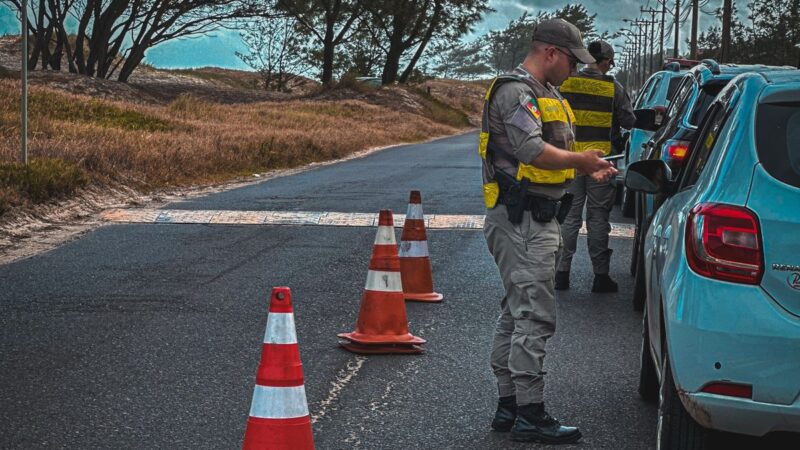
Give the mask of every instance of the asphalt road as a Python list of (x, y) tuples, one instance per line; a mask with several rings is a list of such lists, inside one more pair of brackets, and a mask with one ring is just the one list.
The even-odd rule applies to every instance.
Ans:
[[(272, 286), (287, 285), (293, 289), (296, 321), (316, 445), (321, 449), (529, 448), (488, 430), (497, 397), (487, 357), (502, 286), (480, 231), (428, 231), (436, 288), (446, 296), (442, 304), (407, 303), (411, 332), (428, 340), (425, 355), (359, 357), (338, 348), (336, 333), (354, 330), (375, 229), (338, 227), (113, 224), (45, 254), (0, 267), (0, 448), (238, 448), (244, 433), (266, 320), (266, 304)], [(558, 295), (558, 330), (548, 345), (546, 398), (549, 411), (565, 423), (580, 426), (585, 438), (574, 448), (654, 449), (655, 407), (639, 400), (636, 393), (641, 317), (630, 308), (631, 279), (626, 270), (631, 240), (613, 238), (612, 276), (620, 282), (620, 294), (590, 295), (591, 269), (582, 237), (572, 276), (573, 288)], [(388, 207), (402, 213), (410, 189), (422, 189), (426, 214), (482, 214), (475, 133), (420, 145), (398, 147), (363, 158), (175, 205), (168, 208), (372, 212)]]

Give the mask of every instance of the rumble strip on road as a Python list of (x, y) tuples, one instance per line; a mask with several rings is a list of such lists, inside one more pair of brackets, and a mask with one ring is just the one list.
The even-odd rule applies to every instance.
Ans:
[[(281, 211), (238, 211), (216, 210), (179, 210), (157, 209), (113, 209), (101, 213), (102, 220), (115, 223), (182, 224), (258, 225), (286, 225), (368, 227), (378, 226), (378, 213), (364, 213)], [(469, 230), (483, 230), (485, 215), (452, 215), (436, 214), (425, 216), (424, 222), (427, 229)], [(610, 237), (633, 238), (634, 225), (613, 223)], [(405, 215), (394, 214), (394, 227), (403, 227)], [(585, 225), (581, 230), (582, 235), (586, 233)]]

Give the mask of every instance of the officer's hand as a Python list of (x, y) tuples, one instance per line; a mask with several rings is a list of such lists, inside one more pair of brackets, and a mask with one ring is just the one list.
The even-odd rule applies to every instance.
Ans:
[(602, 159), (603, 152), (599, 150), (588, 150), (580, 154), (581, 158), (580, 163), (577, 167), (578, 171), (585, 174), (593, 174), (596, 172), (603, 171), (610, 168), (613, 168), (613, 164), (609, 161)]
[(593, 180), (599, 183), (603, 183), (609, 181), (610, 179), (618, 174), (618, 170), (612, 166), (612, 167), (591, 173), (589, 175)]

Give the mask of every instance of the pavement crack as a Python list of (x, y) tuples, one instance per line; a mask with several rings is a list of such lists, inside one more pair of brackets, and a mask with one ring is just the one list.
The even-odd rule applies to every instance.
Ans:
[(347, 366), (339, 371), (335, 380), (331, 382), (331, 388), (326, 398), (319, 403), (318, 410), (315, 414), (311, 416), (311, 423), (314, 424), (326, 415), (329, 407), (338, 397), (340, 393), (344, 388), (357, 374), (363, 365), (367, 358), (363, 356), (356, 356), (353, 360), (348, 361)]

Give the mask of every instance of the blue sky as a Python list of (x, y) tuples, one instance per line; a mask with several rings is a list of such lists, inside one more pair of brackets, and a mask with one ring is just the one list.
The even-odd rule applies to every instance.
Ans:
[[(145, 61), (157, 67), (168, 68), (179, 68), (213, 66), (243, 69), (248, 68), (236, 57), (235, 52), (245, 50), (238, 33), (234, 31), (220, 30), (204, 36), (167, 42), (148, 50)], [(548, 11), (562, 7), (566, 3), (562, 0), (490, 0), (490, 6), (497, 11), (489, 14), (475, 27), (475, 31), (470, 37), (480, 36), (490, 31), (504, 28), (509, 21), (518, 17), (527, 11), (533, 14), (543, 10)], [(627, 24), (622, 21), (623, 18), (637, 19), (641, 7), (656, 9), (661, 9), (658, 0), (619, 0), (613, 1), (585, 0), (582, 2), (590, 12), (597, 14), (596, 25), (599, 32), (607, 30), (613, 32)], [(7, 6), (0, 6), (0, 34), (19, 34), (19, 22), (13, 12)], [(707, 14), (701, 14), (699, 30), (704, 30), (715, 22), (716, 18)], [(703, 9), (709, 11), (721, 6), (722, 0), (701, 0), (701, 4), (706, 3)], [(687, 20), (681, 31), (682, 46), (689, 29), (690, 20)], [(668, 0), (669, 9), (674, 8), (674, 0)], [(667, 23), (672, 22), (668, 14)], [(683, 0), (682, 5), (690, 2)], [(621, 38), (617, 43), (622, 44)]]

